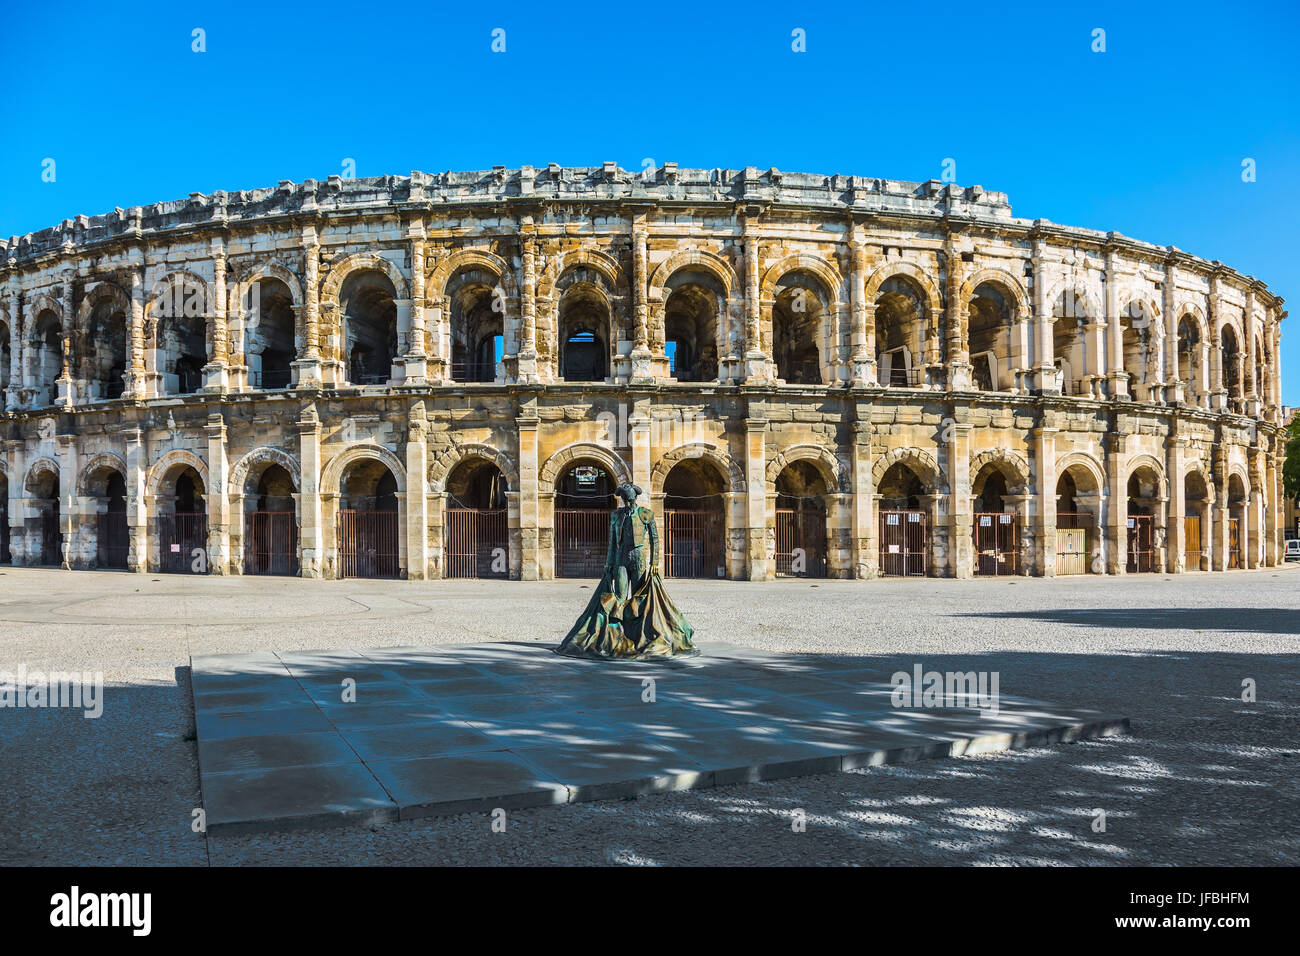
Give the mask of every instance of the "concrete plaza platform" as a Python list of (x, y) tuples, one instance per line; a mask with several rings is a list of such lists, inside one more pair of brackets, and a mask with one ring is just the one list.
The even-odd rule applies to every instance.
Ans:
[(517, 643), (193, 656), (191, 665), (202, 794), (210, 834), (384, 822), (425, 816), (522, 808), (774, 779), (933, 757), (980, 753), (1124, 733), (1129, 718), (1002, 695), (995, 715), (972, 708), (896, 708), (891, 701), (890, 674), (874, 671), (860, 658), (778, 654), (709, 641), (699, 657), (680, 661), (609, 663), (558, 657), (547, 644)]

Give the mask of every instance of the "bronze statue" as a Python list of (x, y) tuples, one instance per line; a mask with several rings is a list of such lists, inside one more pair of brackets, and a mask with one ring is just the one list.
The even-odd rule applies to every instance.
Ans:
[(692, 644), (693, 629), (668, 596), (656, 567), (659, 554), (657, 526), (652, 510), (635, 505), (641, 488), (625, 483), (614, 492), (623, 504), (611, 514), (608, 549), (603, 576), (585, 610), (556, 651), (561, 654), (594, 658), (641, 659), (696, 655), (698, 651)]

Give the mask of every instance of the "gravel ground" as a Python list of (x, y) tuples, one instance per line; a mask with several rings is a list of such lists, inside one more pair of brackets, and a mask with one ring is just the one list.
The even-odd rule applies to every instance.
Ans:
[[(504, 833), (494, 833), (488, 815), (472, 814), (382, 826), (215, 839), (191, 831), (192, 812), (200, 803), (187, 666), (189, 654), (527, 639), (555, 643), (583, 607), (591, 582), (378, 582), (136, 575), (9, 568), (0, 571), (0, 669), (103, 671), (106, 686), (104, 715), (93, 721), (67, 710), (0, 709), (0, 864), (149, 865), (580, 864), (874, 865), (889, 864), (1290, 864), (1300, 863), (1300, 721), (1300, 567), (1164, 577), (838, 582), (668, 582), (703, 643), (712, 637), (776, 651), (849, 655), (887, 669), (997, 670), (1005, 693), (1127, 714), (1133, 734), (1094, 742), (706, 790), (511, 813)], [(1246, 679), (1257, 683), (1257, 701), (1242, 702)], [(1093, 831), (1096, 810), (1105, 810), (1105, 832)]]

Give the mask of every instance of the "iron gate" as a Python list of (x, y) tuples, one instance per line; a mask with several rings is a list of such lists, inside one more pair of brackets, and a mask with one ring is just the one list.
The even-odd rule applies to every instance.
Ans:
[(474, 509), (448, 508), (444, 532), (445, 576), (449, 578), (505, 578), (509, 577), (507, 509)]
[(59, 525), (59, 513), (56, 506), (47, 506), (41, 509), (41, 565), (58, 565), (62, 563), (62, 535)]
[(394, 511), (361, 511), (345, 509), (339, 511), (337, 526), (340, 577), (371, 578), (395, 578), (399, 576), (398, 532), (398, 513)]
[(97, 566), (102, 568), (123, 569), (128, 567), (129, 536), (126, 512), (111, 512), (98, 513), (97, 542)]
[(609, 526), (611, 511), (603, 509), (560, 509), (555, 511), (555, 576), (560, 577), (601, 577), (608, 548)]
[(778, 509), (776, 513), (776, 574), (821, 578), (826, 576), (826, 514), (820, 511), (802, 511)]
[(1226, 567), (1230, 569), (1241, 569), (1240, 527), (1240, 518), (1228, 518), (1228, 559)]
[(979, 575), (997, 575), (1016, 574), (1019, 569), (1019, 547), (1018, 528), (1014, 513), (976, 513), (974, 517), (973, 534), (976, 556), (975, 573)]
[(1127, 572), (1132, 573), (1142, 573), (1155, 571), (1152, 517), (1148, 515), (1129, 515), (1127, 519)]
[(1057, 551), (1057, 562), (1056, 571), (1057, 575), (1082, 574), (1087, 573), (1091, 570), (1093, 538), (1093, 517), (1090, 513), (1058, 512), (1056, 525)]
[(882, 575), (895, 576), (922, 576), (926, 575), (928, 539), (926, 517), (923, 511), (881, 511), (880, 518), (879, 570)]
[[(158, 517), (160, 550), (159, 571), (165, 573), (207, 573), (208, 563), (206, 556), (207, 536), (207, 514), (199, 512), (177, 512), (170, 514), (163, 514)], [(199, 566), (200, 570), (195, 571), (195, 550), (202, 552), (203, 560)]]
[(722, 556), (723, 520), (717, 512), (688, 510), (666, 510), (665, 515), (665, 574), (670, 577), (687, 578), (725, 578), (725, 564)]
[(10, 543), (10, 531), (7, 510), (0, 510), (0, 563), (7, 564), (11, 562)]
[(291, 511), (269, 511), (258, 510), (249, 513), (247, 517), (244, 544), (244, 574), (295, 576), (298, 572), (297, 541), (297, 526), (295, 513)]
[(1184, 521), (1184, 569), (1195, 570), (1200, 570), (1203, 549), (1201, 534), (1201, 520), (1199, 516), (1185, 516)]

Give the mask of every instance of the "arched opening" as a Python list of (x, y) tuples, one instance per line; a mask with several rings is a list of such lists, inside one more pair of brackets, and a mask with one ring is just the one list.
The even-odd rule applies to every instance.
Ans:
[(788, 384), (824, 384), (822, 352), (820, 346), (828, 340), (826, 324), (829, 308), (827, 296), (818, 280), (804, 271), (796, 271), (783, 276), (777, 285), (772, 312), (772, 354), (777, 366), (777, 377)]
[(64, 537), (62, 533), (59, 494), (59, 477), (52, 471), (44, 469), (29, 478), (27, 489), (31, 505), (36, 514), (35, 529), (39, 535), (39, 564), (43, 566), (58, 566), (62, 564)]
[(579, 460), (570, 465), (557, 479), (555, 486), (555, 525), (554, 544), (556, 577), (601, 577), (607, 550), (610, 515), (617, 504), (613, 495), (618, 479), (596, 460)]
[(10, 330), (7, 323), (0, 322), (0, 398), (4, 392), (9, 389), (11, 382), (11, 360), (12, 356), (10, 340)]
[(1199, 325), (1191, 316), (1185, 315), (1179, 320), (1177, 332), (1177, 378), (1186, 385), (1186, 399), (1191, 404), (1200, 405), (1203, 391), (1203, 377), (1201, 356), (1202, 348)]
[(609, 374), (610, 333), (612, 326), (611, 304), (598, 275), (587, 267), (578, 267), (568, 274), (571, 281), (562, 294), (559, 310), (560, 365), (562, 378), (567, 382), (603, 382)]
[(397, 483), (393, 474), (381, 461), (374, 459), (361, 459), (348, 466), (341, 478), (337, 532), (338, 536), (339, 571), (340, 577), (375, 578), (397, 578), (400, 572)]
[(827, 577), (828, 491), (826, 482), (819, 470), (808, 460), (794, 461), (782, 470), (775, 481), (776, 499), (776, 574), (820, 578)]
[(1092, 559), (1098, 544), (1097, 534), (1099, 526), (1100, 488), (1092, 472), (1084, 466), (1076, 464), (1066, 467), (1059, 476), (1056, 489), (1056, 574), (1064, 575), (1100, 572), (1103, 568), (1099, 561)]
[(689, 578), (722, 578), (726, 576), (725, 537), (726, 533), (724, 499), (727, 488), (725, 479), (713, 463), (699, 458), (682, 460), (673, 465), (664, 480), (664, 572), (667, 576)]
[(46, 405), (54, 404), (57, 398), (57, 380), (62, 373), (64, 363), (63, 330), (58, 316), (52, 311), (46, 310), (37, 315), (35, 326), (36, 337), (35, 344), (36, 348), (35, 369), (40, 404)]
[(885, 386), (903, 387), (920, 385), (922, 360), (921, 352), (926, 314), (924, 294), (912, 280), (903, 276), (893, 276), (882, 283), (875, 302), (876, 355), (879, 380)]
[(207, 546), (208, 523), (204, 487), (201, 476), (191, 465), (182, 465), (174, 467), (162, 485), (162, 492), (157, 497), (160, 554), (159, 571), (167, 573), (207, 573), (209, 569)]
[(1209, 490), (1203, 474), (1195, 470), (1184, 477), (1184, 548), (1183, 563), (1185, 571), (1208, 570), (1210, 566), (1210, 554), (1206, 546), (1207, 536), (1205, 532), (1209, 521)]
[(879, 571), (884, 576), (924, 576), (928, 573), (930, 539), (927, 505), (928, 491), (919, 476), (903, 462), (895, 462), (883, 475), (877, 489), (879, 505)]
[(245, 481), (244, 494), (245, 523), (243, 549), (243, 573), (257, 575), (296, 576), (299, 570), (298, 545), (298, 529), (295, 494), (297, 490), (290, 472), (280, 464), (268, 463), (259, 470), (251, 470)]
[(287, 284), (278, 278), (262, 278), (257, 284), (255, 308), (250, 309), (251, 318), (246, 356), (252, 386), (264, 390), (287, 389), (292, 383), (292, 364), (296, 355), (295, 336), (295, 317), (292, 294)]
[(163, 316), (157, 323), (157, 370), (161, 373), (163, 393), (171, 395), (195, 393), (203, 386), (202, 371), (206, 363), (206, 330), (204, 317), (179, 314)]
[(968, 330), (969, 352), (972, 369), (972, 381), (976, 388), (986, 391), (1002, 390), (1009, 387), (1009, 362), (1012, 327), (1016, 319), (1012, 298), (997, 284), (986, 282), (977, 286), (973, 291), (969, 307)]
[(971, 486), (975, 495), (972, 533), (975, 555), (975, 573), (979, 575), (1000, 575), (1017, 574), (1020, 570), (1020, 546), (1016, 513), (1009, 509), (1006, 499), (1009, 493), (1007, 478), (996, 464), (990, 463), (980, 469)]
[(498, 275), (485, 269), (470, 267), (458, 271), (447, 284), (446, 297), (450, 314), (451, 358), (451, 373), (454, 381), (463, 383), (492, 382), (496, 380), (504, 351), (504, 295)]
[(1236, 332), (1232, 326), (1226, 324), (1221, 330), (1221, 363), (1223, 388), (1227, 391), (1228, 407), (1233, 411), (1239, 412), (1241, 408), (1241, 355)]
[(1247, 502), (1247, 490), (1245, 484), (1239, 475), (1234, 474), (1229, 478), (1227, 507), (1228, 521), (1228, 547), (1225, 566), (1228, 569), (1241, 569), (1246, 566), (1243, 560), (1245, 536), (1247, 528), (1246, 514)]
[(395, 292), (391, 279), (380, 270), (362, 269), (350, 273), (344, 280), (339, 292), (339, 302), (343, 315), (345, 357), (348, 383), (354, 385), (383, 384), (392, 380), (398, 344)]
[(119, 398), (124, 393), (127, 358), (127, 318), (125, 310), (115, 298), (101, 297), (93, 307), (88, 318), (86, 334), (87, 338), (81, 377), (85, 380), (90, 400), (103, 400)]
[(85, 493), (96, 500), (96, 568), (123, 569), (128, 568), (129, 540), (125, 476), (112, 465), (102, 465), (87, 476)]
[(1146, 573), (1160, 570), (1157, 558), (1155, 516), (1158, 503), (1159, 477), (1150, 467), (1142, 466), (1135, 470), (1127, 481), (1127, 569), (1129, 573)]
[(726, 298), (724, 287), (713, 275), (699, 270), (683, 269), (673, 273), (666, 285), (668, 295), (664, 309), (664, 350), (672, 377), (682, 382), (703, 382), (716, 380), (718, 376), (718, 352), (719, 320)]
[(506, 479), (498, 465), (483, 459), (471, 458), (458, 463), (447, 476), (447, 519), (444, 529), (445, 576), (451, 578), (507, 578), (509, 574), (509, 535)]
[(1147, 400), (1149, 387), (1154, 383), (1151, 374), (1154, 368), (1154, 345), (1152, 332), (1158, 320), (1153, 308), (1143, 301), (1136, 300), (1128, 304), (1121, 317), (1124, 371), (1128, 374), (1130, 394), (1137, 400)]
[(1059, 294), (1053, 304), (1053, 361), (1061, 376), (1061, 389), (1063, 394), (1088, 396), (1092, 394), (1092, 387), (1087, 376), (1096, 375), (1097, 369), (1090, 368), (1087, 358), (1086, 336), (1089, 319), (1086, 310), (1086, 300), (1074, 290), (1066, 289)]

